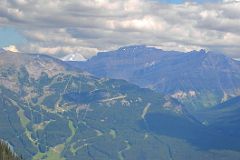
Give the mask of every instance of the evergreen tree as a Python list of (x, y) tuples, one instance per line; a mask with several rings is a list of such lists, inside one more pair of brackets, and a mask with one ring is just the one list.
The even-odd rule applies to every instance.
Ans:
[(10, 149), (9, 145), (4, 142), (0, 140), (0, 160), (22, 160), (22, 158), (20, 158)]

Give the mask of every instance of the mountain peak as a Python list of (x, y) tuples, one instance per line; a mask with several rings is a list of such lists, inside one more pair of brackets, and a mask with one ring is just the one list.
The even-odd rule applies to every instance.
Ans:
[(210, 53), (205, 49), (199, 49), (201, 50), (196, 51), (198, 50), (194, 50), (187, 53), (194, 54), (205, 54)]
[(157, 49), (157, 48), (145, 45), (130, 45), (132, 46), (127, 46), (119, 48), (117, 51), (118, 52), (134, 52), (132, 53), (137, 52), (143, 52), (147, 50), (148, 51), (156, 50), (160, 50), (161, 49)]
[(146, 45), (132, 45), (128, 46), (121, 47), (117, 50), (128, 50), (141, 49), (147, 48)]
[(6, 51), (13, 52), (14, 53), (19, 52), (19, 51), (15, 45), (12, 45), (2, 48)]
[(0, 54), (18, 54), (22, 52), (17, 51), (9, 50), (11, 49), (0, 48)]
[(208, 52), (204, 49), (202, 49), (198, 52), (201, 54), (206, 54)]

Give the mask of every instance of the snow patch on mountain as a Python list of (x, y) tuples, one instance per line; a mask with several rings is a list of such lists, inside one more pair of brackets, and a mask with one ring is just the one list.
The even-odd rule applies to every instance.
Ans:
[(156, 62), (154, 61), (150, 62), (148, 62), (143, 66), (147, 68), (147, 67), (151, 67), (151, 66), (155, 65)]
[(234, 60), (240, 61), (240, 58), (234, 58)]
[(15, 52), (13, 53), (19, 52), (19, 51), (16, 46), (12, 45), (5, 47), (2, 49), (6, 51)]
[(196, 97), (197, 95), (197, 93), (195, 91), (191, 90), (187, 92), (180, 91), (176, 92), (172, 95), (170, 96), (177, 99), (184, 99), (188, 97)]
[(86, 61), (87, 60), (83, 55), (79, 54), (71, 54), (67, 55), (65, 57), (61, 58), (61, 60), (66, 61)]

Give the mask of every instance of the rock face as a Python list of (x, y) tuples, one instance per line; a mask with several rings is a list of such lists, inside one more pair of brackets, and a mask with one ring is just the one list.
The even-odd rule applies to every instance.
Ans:
[(135, 160), (148, 159), (172, 159), (183, 160), (188, 159), (192, 160), (211, 159), (222, 160), (227, 159), (238, 160), (240, 156), (240, 149), (239, 137), (231, 136), (217, 132), (217, 131), (201, 123), (188, 113), (182, 104), (171, 98), (165, 98), (161, 95), (148, 89), (140, 88), (123, 80), (116, 80), (104, 78), (97, 78), (85, 72), (79, 72), (72, 68), (64, 62), (55, 59), (48, 56), (27, 54), (15, 54), (8, 52), (0, 54), (0, 137), (9, 142), (14, 149), (19, 155), (23, 155), (23, 159), (44, 160), (54, 159), (61, 160), (65, 160), (94, 159), (98, 160), (127, 159)]
[(141, 46), (130, 46), (121, 48), (115, 51), (100, 53), (96, 56), (85, 62), (71, 62), (70, 64), (74, 66), (87, 71), (99, 77), (107, 77), (119, 79), (124, 79), (139, 86), (149, 88), (159, 92), (160, 93), (176, 98), (188, 106), (192, 106), (194, 109), (213, 106), (235, 96), (240, 95), (240, 62), (220, 54), (209, 52), (203, 50), (186, 53), (171, 51), (165, 51), (151, 47)]

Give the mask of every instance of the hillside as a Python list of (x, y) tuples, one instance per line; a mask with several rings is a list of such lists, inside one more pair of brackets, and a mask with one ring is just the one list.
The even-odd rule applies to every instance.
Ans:
[(110, 160), (114, 159), (125, 160), (165, 159), (184, 160), (187, 158), (191, 160), (211, 159), (222, 160), (238, 160), (240, 156), (240, 147), (239, 138), (233, 137), (219, 133), (207, 126), (203, 125), (190, 115), (182, 104), (171, 98), (166, 98), (159, 94), (148, 89), (141, 88), (122, 80), (103, 78), (97, 78), (85, 72), (80, 72), (71, 67), (66, 63), (48, 56), (40, 55), (5, 52), (0, 54), (0, 137), (10, 143), (16, 153), (23, 156), (24, 159), (42, 160), (79, 160), (79, 158), (86, 160)]
[(87, 61), (83, 62), (70, 62), (68, 63), (83, 70), (85, 70), (99, 77), (105, 77), (123, 79), (140, 86), (152, 89), (162, 94), (176, 98), (187, 106), (192, 106), (188, 109), (198, 109), (204, 107), (211, 107), (215, 105), (240, 94), (240, 62), (232, 59), (221, 54), (211, 52), (207, 52), (203, 50), (190, 52), (186, 53), (173, 51), (166, 51), (152, 47), (140, 46), (127, 46), (114, 51), (104, 52), (99, 53)]
[(220, 132), (222, 132), (231, 136), (239, 137), (240, 135), (240, 130), (239, 132), (240, 124), (240, 116), (239, 118), (240, 112), (240, 96), (233, 98), (223, 103), (217, 105), (211, 109), (207, 110), (204, 110), (195, 114), (195, 117), (204, 124), (208, 126), (216, 129)]

